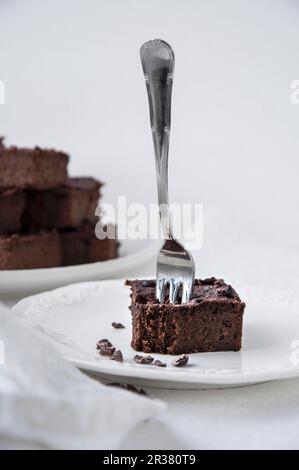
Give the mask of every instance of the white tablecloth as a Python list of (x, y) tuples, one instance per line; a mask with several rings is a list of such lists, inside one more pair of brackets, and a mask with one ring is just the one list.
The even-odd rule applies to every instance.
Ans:
[(139, 426), (122, 443), (121, 449), (235, 449), (299, 449), (299, 379), (298, 379), (225, 390), (188, 391), (168, 390), (148, 390), (151, 396), (165, 401), (169, 406), (168, 410), (158, 423), (154, 421), (148, 424)]
[(0, 337), (1, 341), (0, 382), (0, 448), (17, 448), (21, 446), (57, 449), (117, 449), (125, 435), (138, 424), (160, 414), (165, 408), (165, 404), (155, 400), (150, 400), (144, 396), (101, 384), (81, 372), (72, 364), (63, 359), (48, 342), (42, 338), (40, 334), (31, 327), (27, 327), (6, 308), (0, 304)]

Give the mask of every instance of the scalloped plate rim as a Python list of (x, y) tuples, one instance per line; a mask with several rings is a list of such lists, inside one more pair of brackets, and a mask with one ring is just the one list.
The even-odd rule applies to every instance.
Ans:
[[(263, 367), (257, 366), (249, 368), (231, 369), (220, 369), (214, 372), (206, 368), (204, 372), (197, 368), (176, 369), (172, 367), (165, 369), (160, 369), (154, 366), (141, 366), (131, 362), (121, 364), (110, 361), (106, 358), (96, 359), (81, 359), (69, 353), (63, 356), (81, 369), (98, 374), (103, 378), (116, 377), (126, 378), (128, 382), (149, 386), (168, 388), (210, 388), (234, 387), (290, 378), (299, 376), (299, 367), (291, 364), (279, 364), (274, 367)], [(45, 308), (51, 308), (51, 299), (56, 298), (66, 300), (68, 294), (74, 290), (83, 296), (79, 298), (78, 303), (82, 301), (83, 305), (90, 292), (96, 291), (99, 298), (103, 295), (110, 295), (111, 291), (119, 289), (120, 295), (123, 288), (124, 279), (90, 282), (85, 282), (56, 289), (52, 291), (39, 294), (23, 299), (12, 309), (17, 313), (25, 317), (28, 322), (29, 307), (36, 306), (40, 299), (48, 299), (49, 303)], [(211, 355), (216, 355), (220, 358), (223, 353), (207, 353)], [(203, 358), (206, 353), (193, 355)], [(173, 356), (165, 355), (169, 362)], [(129, 347), (130, 353), (134, 353), (133, 349)]]

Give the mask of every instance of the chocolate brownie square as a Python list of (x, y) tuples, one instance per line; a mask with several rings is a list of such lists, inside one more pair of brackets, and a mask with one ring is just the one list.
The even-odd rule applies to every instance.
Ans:
[(84, 222), (78, 230), (67, 230), (59, 232), (61, 244), (62, 262), (63, 266), (82, 264), (108, 260), (111, 259), (116, 258), (118, 254), (118, 241), (115, 239), (107, 239), (99, 240), (95, 234), (95, 227), (91, 224)]
[(88, 177), (80, 177), (76, 178), (69, 178), (65, 184), (51, 190), (41, 191), (27, 191), (26, 206), (23, 218), (24, 227), (45, 228), (55, 228), (59, 229), (68, 228), (78, 228), (84, 220), (95, 224), (96, 220), (95, 211), (99, 200), (101, 183), (95, 179)]
[(13, 232), (17, 231), (21, 229), (21, 219), (22, 215), (25, 205), (25, 195), (23, 191), (12, 188), (8, 189), (0, 190), (0, 232)]
[(53, 188), (66, 182), (67, 176), (67, 166), (69, 158), (67, 154), (50, 149), (43, 149), (36, 147), (32, 149), (12, 147), (6, 147), (3, 142), (3, 137), (0, 140), (0, 187), (5, 188), (13, 187), (21, 189), (33, 189), (37, 190)]
[(211, 278), (203, 280), (195, 280), (192, 298), (187, 304), (171, 304), (167, 301), (161, 305), (155, 297), (155, 281), (144, 281), (138, 280), (125, 282), (131, 287), (131, 304), (130, 308), (132, 316), (132, 346), (135, 350), (150, 353), (178, 354), (189, 353), (219, 351), (237, 351), (241, 348), (242, 332), (242, 323), (245, 306), (233, 288), (220, 279)]
[(30, 269), (56, 267), (61, 265), (61, 255), (59, 239), (57, 232), (55, 230), (51, 231), (43, 231), (36, 233), (5, 235), (0, 235), (0, 270), (7, 270)]

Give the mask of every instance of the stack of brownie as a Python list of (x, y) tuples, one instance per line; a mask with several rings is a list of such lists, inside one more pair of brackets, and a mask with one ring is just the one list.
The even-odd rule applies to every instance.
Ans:
[(6, 270), (55, 267), (103, 261), (117, 257), (118, 244), (115, 239), (98, 240), (95, 235), (95, 225), (97, 221), (95, 213), (100, 195), (101, 183), (93, 178), (85, 177), (74, 178), (68, 177), (67, 168), (69, 158), (67, 154), (57, 151), (37, 148), (31, 149), (4, 146), (3, 139), (0, 139), (0, 270)]

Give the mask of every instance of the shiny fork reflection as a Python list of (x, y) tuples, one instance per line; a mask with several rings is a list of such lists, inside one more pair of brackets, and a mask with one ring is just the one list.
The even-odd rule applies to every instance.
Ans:
[(194, 277), (194, 262), (191, 255), (174, 237), (169, 209), (168, 194), (168, 163), (169, 141), (171, 118), (171, 100), (174, 66), (174, 54), (170, 46), (164, 41), (157, 39), (142, 44), (140, 52), (141, 60), (148, 94), (151, 126), (154, 146), (160, 219), (165, 239), (164, 244), (158, 255), (156, 277), (156, 298), (161, 302), (165, 301), (167, 285), (169, 289), (169, 303), (176, 303), (179, 297), (179, 293), (181, 290), (181, 303), (189, 302), (192, 292)]

